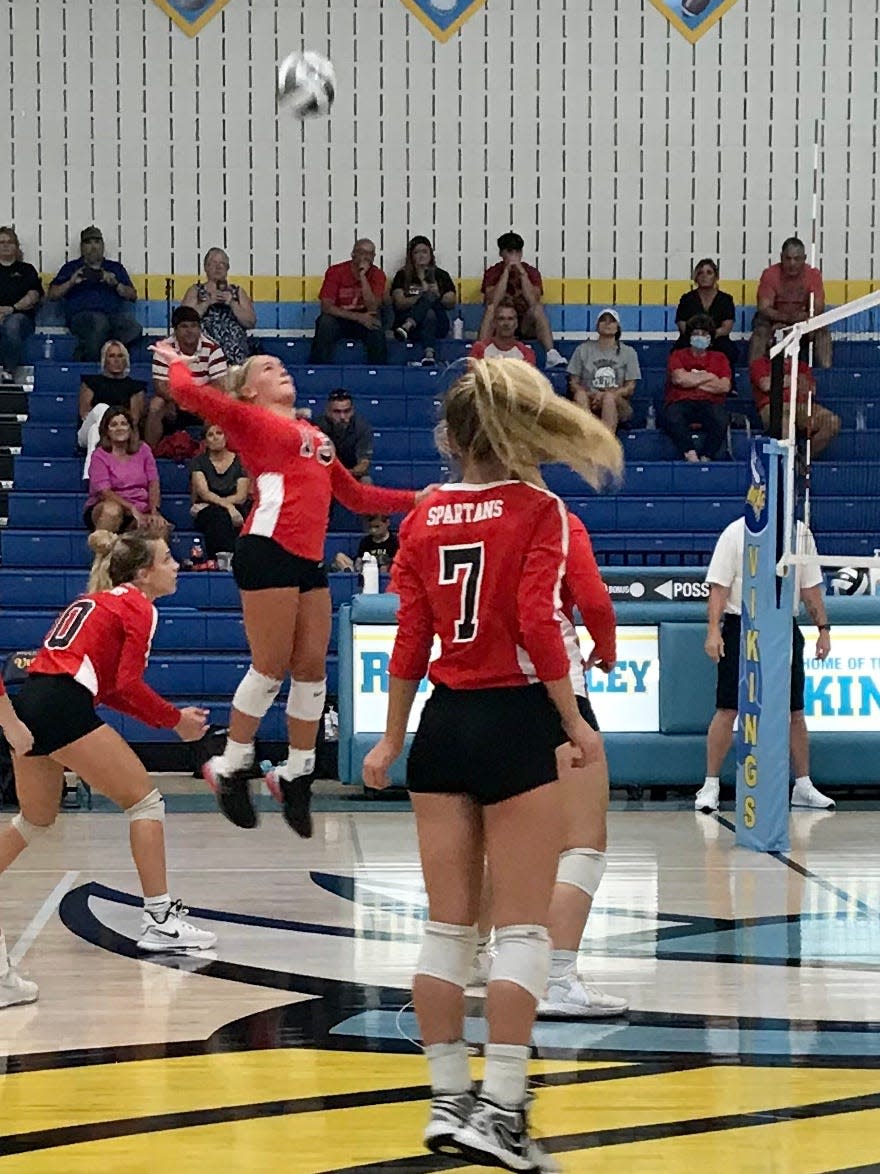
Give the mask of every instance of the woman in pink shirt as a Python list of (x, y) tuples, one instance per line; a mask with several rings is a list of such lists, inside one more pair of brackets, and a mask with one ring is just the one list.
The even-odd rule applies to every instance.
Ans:
[(130, 413), (121, 407), (106, 411), (100, 425), (98, 447), (94, 450), (89, 467), (89, 491), (83, 519), (89, 530), (101, 529), (116, 532), (131, 529), (145, 530), (153, 538), (167, 538), (170, 527), (159, 511), (161, 493), (156, 463), (149, 446), (141, 442)]

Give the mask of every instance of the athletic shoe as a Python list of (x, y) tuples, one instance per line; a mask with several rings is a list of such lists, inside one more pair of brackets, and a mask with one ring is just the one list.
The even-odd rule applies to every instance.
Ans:
[(544, 997), (538, 1002), (537, 1017), (549, 1019), (586, 1019), (607, 1017), (622, 1014), (630, 1008), (627, 1000), (604, 992), (586, 983), (575, 969), (561, 976), (550, 978)]
[(567, 365), (567, 360), (555, 348), (551, 348), (546, 355), (546, 368), (551, 369)]
[(393, 331), (395, 337), (399, 340), (405, 342), (409, 341), (409, 332), (414, 323), (411, 319), (407, 319), (397, 327)]
[(717, 811), (719, 807), (720, 791), (720, 783), (712, 782), (706, 782), (697, 794), (694, 803), (695, 810), (705, 812)]
[(491, 967), (495, 955), (491, 944), (477, 950), (467, 982), (467, 988), (485, 988), (488, 984)]
[(39, 990), (37, 984), (23, 978), (10, 966), (4, 975), (0, 976), (0, 1008), (32, 1003), (38, 1000)]
[(476, 1097), (472, 1090), (457, 1094), (433, 1095), (431, 1103), (431, 1116), (424, 1133), (424, 1143), (427, 1149), (437, 1154), (450, 1154), (459, 1152), (454, 1140), (455, 1135), (460, 1128), (465, 1125), (476, 1103)]
[(482, 1098), (478, 1098), (468, 1121), (454, 1134), (454, 1142), (459, 1152), (474, 1164), (495, 1166), (509, 1170), (540, 1174), (558, 1171), (559, 1167), (528, 1133), (527, 1108), (507, 1109)]
[(252, 829), (258, 824), (258, 817), (252, 801), (250, 782), (252, 769), (248, 768), (228, 773), (222, 773), (223, 756), (214, 756), (202, 766), (202, 776), (215, 794), (221, 811), (232, 823), (241, 828)]
[(145, 910), (140, 938), (137, 943), (139, 949), (150, 952), (177, 951), (187, 949), (209, 949), (216, 945), (217, 939), (216, 934), (198, 928), (183, 919), (190, 911), (178, 900), (172, 902), (168, 909), (163, 915), (159, 916)]
[(315, 777), (314, 772), (288, 780), (281, 773), (281, 767), (268, 770), (264, 776), (269, 791), (282, 806), (285, 820), (291, 828), (302, 838), (312, 838), (313, 826), (311, 812), (311, 787)]
[(791, 806), (821, 809), (833, 809), (836, 805), (834, 800), (818, 790), (812, 782), (803, 784), (796, 782), (791, 793)]

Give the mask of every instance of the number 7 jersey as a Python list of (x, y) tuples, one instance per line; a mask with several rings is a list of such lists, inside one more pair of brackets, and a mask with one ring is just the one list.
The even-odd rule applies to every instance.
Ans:
[(568, 518), (563, 502), (549, 491), (520, 481), (506, 481), (482, 485), (450, 484), (429, 496), (403, 522), (393, 576), (400, 599), (398, 630), (389, 670), (395, 678), (420, 680), (428, 668), (435, 633), (440, 639), (440, 656), (430, 664), (429, 679), (457, 690), (523, 686), (538, 681), (558, 680), (568, 675), (570, 664), (564, 643), (561, 589), (568, 548)]

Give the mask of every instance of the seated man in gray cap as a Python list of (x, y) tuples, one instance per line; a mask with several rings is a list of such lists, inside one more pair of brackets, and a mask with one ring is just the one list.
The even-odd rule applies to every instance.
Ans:
[(49, 300), (62, 300), (67, 324), (71, 332), (78, 340), (73, 358), (83, 361), (98, 362), (102, 346), (110, 339), (116, 339), (129, 348), (141, 338), (142, 328), (125, 304), (136, 302), (137, 294), (123, 264), (104, 258), (104, 240), (100, 229), (93, 225), (81, 231), (81, 256), (63, 265), (48, 288)]

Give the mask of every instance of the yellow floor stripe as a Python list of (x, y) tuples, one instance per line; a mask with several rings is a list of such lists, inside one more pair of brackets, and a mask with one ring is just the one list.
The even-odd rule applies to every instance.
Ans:
[[(150, 1060), (77, 1068), (74, 1077), (70, 1069), (48, 1070), (0, 1077), (0, 1135), (119, 1119), (314, 1096), (328, 1096), (427, 1083), (428, 1071), (423, 1056), (359, 1052), (355, 1053), (305, 1049), (283, 1049)], [(606, 1062), (540, 1061), (531, 1066), (532, 1074), (619, 1066)], [(482, 1077), (482, 1059), (472, 1065), (476, 1080)], [(77, 1096), (69, 1095), (73, 1085)]]
[(657, 1141), (640, 1142), (607, 1148), (601, 1151), (580, 1151), (566, 1156), (568, 1171), (601, 1169), (602, 1174), (652, 1174), (656, 1172), (685, 1172), (716, 1168), (723, 1161), (724, 1174), (823, 1174), (844, 1168), (871, 1165), (871, 1169), (880, 1169), (880, 1109), (861, 1112), (773, 1124)]
[[(43, 1152), (0, 1159), (1, 1174), (87, 1174), (101, 1171), (128, 1174), (169, 1166), (177, 1174), (232, 1171), (245, 1174), (283, 1169), (286, 1174), (317, 1174), (355, 1164), (388, 1161), (417, 1152), (425, 1117), (425, 1102), (373, 1106), (225, 1123), (61, 1147)], [(697, 1117), (760, 1111), (873, 1093), (880, 1079), (876, 1072), (852, 1070), (711, 1067), (701, 1069), (550, 1088), (540, 1091), (534, 1123), (538, 1133), (547, 1136), (630, 1128)], [(628, 1150), (627, 1171), (692, 1170), (720, 1154), (746, 1155), (739, 1166), (725, 1160), (725, 1174), (825, 1170), (833, 1152), (837, 1166), (862, 1163), (880, 1154), (880, 1111), (736, 1130), (699, 1137), (609, 1147), (599, 1158), (595, 1149), (562, 1156), (563, 1169), (573, 1173), (593, 1167), (611, 1170)], [(336, 1055), (349, 1069), (348, 1088), (355, 1088), (357, 1061), (395, 1061), (392, 1083), (405, 1084), (406, 1057)], [(67, 1096), (84, 1094), (68, 1075)], [(841, 1135), (849, 1137), (848, 1148), (841, 1149)], [(780, 1150), (770, 1139), (778, 1133)], [(289, 1061), (293, 1053), (279, 1053)]]

